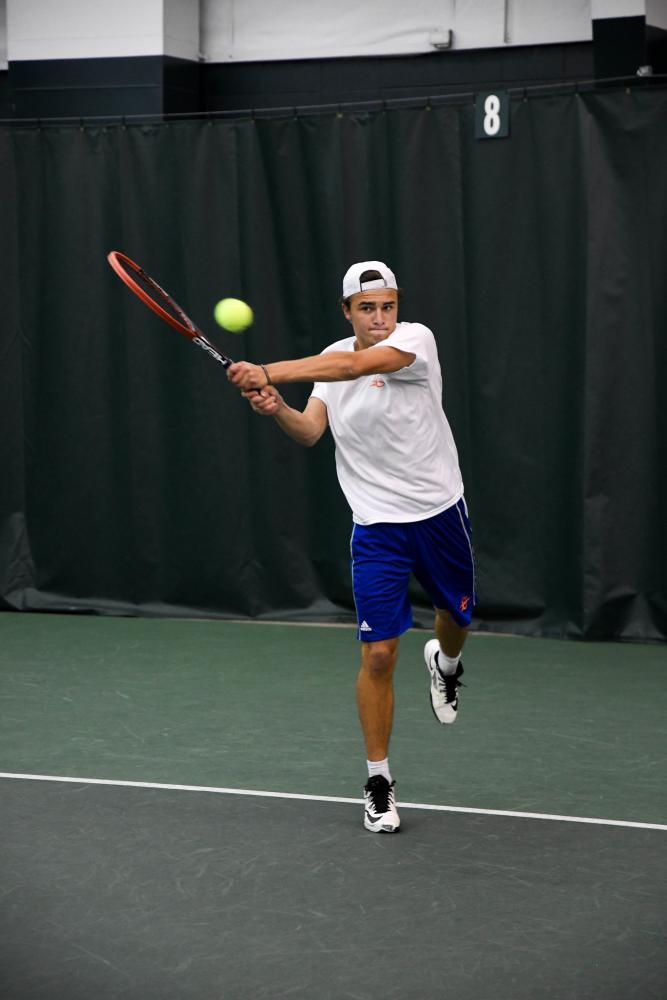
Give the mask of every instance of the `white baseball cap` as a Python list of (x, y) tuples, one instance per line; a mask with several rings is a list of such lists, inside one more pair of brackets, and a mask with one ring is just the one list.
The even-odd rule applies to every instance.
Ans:
[[(347, 298), (352, 295), (363, 291), (380, 288), (389, 288), (398, 289), (397, 282), (394, 274), (387, 265), (379, 261), (366, 261), (351, 265), (343, 279), (343, 298)], [(361, 275), (367, 271), (377, 271), (382, 277), (361, 282)]]

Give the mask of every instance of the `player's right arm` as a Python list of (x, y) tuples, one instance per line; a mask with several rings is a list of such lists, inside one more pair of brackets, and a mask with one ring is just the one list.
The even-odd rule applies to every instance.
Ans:
[(300, 444), (311, 448), (318, 441), (328, 426), (327, 408), (323, 401), (315, 397), (311, 397), (303, 411), (296, 410), (288, 405), (274, 386), (265, 386), (260, 393), (251, 390), (241, 393), (249, 402), (255, 412), (267, 416), (273, 416), (283, 431)]

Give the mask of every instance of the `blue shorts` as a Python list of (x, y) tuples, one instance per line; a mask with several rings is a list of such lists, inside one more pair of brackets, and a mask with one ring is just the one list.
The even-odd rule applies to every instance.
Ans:
[(375, 641), (399, 636), (413, 625), (412, 610), (408, 595), (410, 575), (414, 574), (436, 608), (448, 611), (459, 626), (469, 626), (475, 599), (475, 577), (471, 530), (465, 503), (462, 497), (456, 504), (433, 517), (421, 521), (405, 523), (376, 523), (368, 525), (354, 524), (351, 543), (353, 589), (358, 621), (358, 638), (367, 641)]

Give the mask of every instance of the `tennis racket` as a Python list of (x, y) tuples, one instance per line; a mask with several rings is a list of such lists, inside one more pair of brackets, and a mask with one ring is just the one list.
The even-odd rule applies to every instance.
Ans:
[(131, 289), (138, 298), (163, 320), (205, 352), (226, 370), (233, 362), (216, 347), (211, 342), (169, 294), (143, 269), (126, 255), (118, 251), (111, 251), (107, 256), (108, 262), (127, 287)]

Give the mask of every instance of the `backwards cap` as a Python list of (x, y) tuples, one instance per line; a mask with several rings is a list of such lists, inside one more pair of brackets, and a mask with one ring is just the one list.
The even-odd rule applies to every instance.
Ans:
[[(343, 298), (368, 290), (380, 288), (389, 288), (398, 289), (395, 275), (387, 265), (379, 261), (366, 261), (354, 264), (347, 271), (343, 279)], [(377, 271), (382, 277), (361, 282), (361, 275), (367, 271)]]

